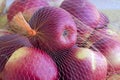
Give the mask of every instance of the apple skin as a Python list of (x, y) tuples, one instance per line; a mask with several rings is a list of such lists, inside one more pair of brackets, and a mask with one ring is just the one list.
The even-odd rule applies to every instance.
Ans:
[(33, 16), (29, 22), (30, 25), (32, 29), (36, 31), (36, 35), (32, 36), (29, 37), (30, 41), (34, 46), (43, 50), (46, 51), (54, 52), (55, 51), (69, 48), (73, 46), (76, 42), (77, 36), (77, 30), (76, 25), (72, 17), (68, 12), (61, 8), (51, 7), (46, 7), (39, 9)]
[(75, 17), (77, 18), (86, 25), (92, 28), (96, 28), (99, 22), (100, 16), (98, 11), (96, 7), (91, 3), (87, 0), (64, 0), (61, 5), (60, 7), (66, 10), (70, 13)]
[(109, 28), (107, 27), (103, 27), (105, 28), (95, 30), (91, 29), (90, 28), (86, 26), (86, 28), (84, 27), (78, 27), (78, 28), (77, 32), (78, 30), (77, 34), (78, 32), (77, 43), (76, 44), (80, 47), (84, 45), (84, 44), (90, 46), (94, 43), (106, 37), (111, 38), (117, 41), (120, 41), (120, 37), (117, 33), (113, 31)]
[(82, 48), (74, 47), (70, 50), (62, 53), (63, 54), (54, 55), (54, 59), (56, 62), (56, 63), (58, 66), (60, 74), (59, 76), (60, 80), (104, 80), (106, 79), (107, 71), (107, 63), (106, 59), (101, 53), (97, 52), (94, 51), (87, 48)]
[(89, 43), (92, 44), (104, 38), (111, 38), (117, 41), (120, 41), (120, 37), (117, 33), (106, 27), (106, 28), (101, 29), (97, 30), (95, 30), (93, 34), (90, 36), (89, 35), (88, 43), (89, 45)]
[(116, 40), (111, 38), (106, 37), (104, 38), (100, 40), (99, 40), (92, 45), (96, 48), (106, 57), (109, 64), (108, 67), (109, 65), (108, 69), (108, 73), (112, 73), (117, 72), (115, 73), (120, 72), (120, 58), (119, 60), (120, 54), (120, 42)]
[(23, 36), (21, 36), (17, 34), (6, 34), (8, 35), (1, 36), (0, 39), (0, 71), (1, 73), (6, 63), (14, 51), (21, 47), (25, 47), (23, 46), (29, 47), (33, 47), (31, 43), (30, 44), (29, 39)]
[(22, 12), (26, 20), (29, 21), (30, 17), (31, 18), (35, 11), (36, 11), (40, 8), (45, 7), (43, 6), (48, 6), (48, 3), (43, 0), (16, 0), (10, 5), (10, 9), (9, 7), (7, 14), (8, 12), (7, 16), (9, 23), (15, 15), (20, 12)]
[(53, 60), (52, 60), (50, 56), (49, 56), (44, 52), (41, 50), (40, 50), (33, 48), (24, 47), (20, 48), (14, 52), (6, 64), (4, 70), (3, 69), (2, 79), (5, 80), (58, 80), (57, 77), (58, 74), (56, 65)]

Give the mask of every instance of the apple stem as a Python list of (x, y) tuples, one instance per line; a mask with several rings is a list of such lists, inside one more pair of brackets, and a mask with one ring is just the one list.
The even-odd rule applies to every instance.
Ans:
[(26, 31), (28, 35), (32, 36), (36, 35), (36, 31), (32, 29), (28, 23), (26, 21), (23, 16), (21, 12), (20, 12), (14, 16), (12, 20), (14, 23), (15, 21), (15, 24), (19, 25), (20, 28), (23, 28), (21, 29)]

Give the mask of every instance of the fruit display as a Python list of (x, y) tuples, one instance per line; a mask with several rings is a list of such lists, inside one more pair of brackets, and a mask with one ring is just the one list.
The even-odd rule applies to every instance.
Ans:
[(0, 80), (119, 80), (120, 76), (120, 36), (109, 28), (109, 24), (110, 22), (109, 17), (102, 12), (93, 4), (88, 0), (14, 0), (11, 4), (9, 8), (5, 11), (5, 6), (6, 0), (0, 2), (1, 6), (0, 7), (0, 16), (5, 15), (7, 20), (5, 20), (6, 25), (1, 26), (0, 22)]

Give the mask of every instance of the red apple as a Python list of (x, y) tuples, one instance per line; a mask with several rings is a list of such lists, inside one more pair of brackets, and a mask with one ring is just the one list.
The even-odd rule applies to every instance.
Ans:
[(96, 28), (99, 22), (100, 16), (98, 11), (96, 7), (91, 3), (87, 0), (64, 0), (60, 7), (66, 10), (70, 13), (75, 17), (77, 18), (86, 25), (90, 26), (92, 28)]
[(106, 79), (107, 71), (107, 63), (106, 59), (101, 53), (97, 52), (94, 51), (87, 48), (81, 48), (75, 47), (74, 49), (73, 47), (71, 51), (63, 52), (64, 54), (59, 55), (61, 54), (56, 55), (56, 58), (54, 57), (58, 66), (60, 74), (60, 76), (59, 74), (60, 80), (104, 80)]
[(46, 1), (42, 0), (15, 0), (11, 5), (9, 9), (8, 8), (8, 12), (7, 16), (9, 23), (17, 13), (22, 12), (26, 20), (29, 21), (29, 20), (34, 13), (35, 12), (40, 8), (45, 7), (43, 6), (48, 6), (48, 3)]
[(28, 38), (27, 38), (23, 36), (21, 36), (17, 34), (6, 34), (8, 35), (4, 35), (0, 37), (0, 71), (1, 73), (3, 69), (10, 56), (11, 56), (14, 51), (21, 47), (25, 47), (24, 46), (28, 47), (32, 47), (31, 43), (29, 42)]
[(119, 59), (120, 55), (120, 42), (111, 38), (106, 37), (104, 38), (100, 40), (99, 40), (92, 45), (96, 48), (106, 57), (109, 64), (108, 73), (110, 72), (114, 73), (115, 71), (115, 73), (120, 72), (120, 57)]
[(64, 49), (72, 47), (76, 42), (77, 34), (76, 24), (75, 23), (72, 17), (68, 12), (61, 8), (51, 7), (45, 7), (40, 9), (39, 9), (33, 16), (29, 22), (30, 25), (32, 29), (37, 33), (33, 35), (34, 36), (29, 35), (30, 42), (36, 47), (42, 49), (46, 51), (50, 51), (54, 52), (55, 51)]
[(2, 74), (2, 79), (5, 80), (57, 80), (57, 74), (58, 76), (57, 68), (55, 64), (51, 58), (44, 52), (43, 51), (32, 48), (31, 48), (24, 47), (20, 48), (13, 53), (12, 56), (11, 56), (6, 64)]

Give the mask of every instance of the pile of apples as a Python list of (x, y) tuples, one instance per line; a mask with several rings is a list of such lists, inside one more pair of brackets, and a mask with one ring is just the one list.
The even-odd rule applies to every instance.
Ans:
[(108, 25), (110, 22), (107, 16), (96, 8), (96, 6), (92, 4), (89, 0), (15, 0), (11, 5), (7, 11), (7, 15), (8, 25), (5, 29), (0, 29), (0, 79), (3, 80), (114, 80), (109, 77), (116, 74), (120, 74), (120, 38), (118, 34), (109, 29)]

